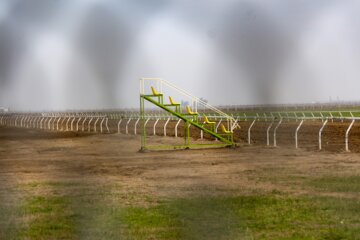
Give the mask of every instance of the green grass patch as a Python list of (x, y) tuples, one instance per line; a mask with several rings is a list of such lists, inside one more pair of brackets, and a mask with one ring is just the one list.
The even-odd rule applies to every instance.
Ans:
[(75, 233), (75, 215), (69, 207), (70, 202), (67, 197), (57, 196), (34, 196), (26, 199), (23, 205), (21, 206), (20, 211), (21, 216), (24, 221), (24, 225), (17, 234), (20, 239), (72, 239)]
[(337, 192), (354, 192), (359, 193), (360, 191), (360, 176), (354, 175), (352, 176), (326, 176), (314, 179), (310, 181), (309, 180), (308, 186), (309, 185), (317, 189), (322, 191)]
[(335, 198), (317, 198), (303, 197), (297, 198), (279, 195), (265, 195), (263, 196), (249, 196), (214, 198), (181, 199), (164, 202), (155, 207), (147, 208), (129, 208), (122, 211), (119, 217), (126, 227), (129, 239), (360, 239), (359, 224), (360, 210), (360, 203), (355, 200), (347, 200)]
[[(125, 195), (116, 192), (116, 188), (112, 186), (100, 186), (77, 185), (74, 192), (70, 185), (59, 183), (34, 183), (26, 189), (28, 194), (17, 211), (15, 222), (19, 223), (15, 235), (5, 234), (6, 239), (136, 239), (204, 239), (208, 240), (235, 239), (360, 239), (360, 199), (346, 199), (338, 197), (292, 196), (275, 192), (268, 194), (254, 193), (248, 196), (214, 196), (161, 200), (146, 196), (142, 196), (146, 203), (134, 203), (129, 206), (129, 200), (133, 197), (130, 193)], [(40, 195), (39, 190), (49, 187), (45, 195)], [(0, 208), (0, 214), (7, 214), (4, 208)], [(3, 221), (0, 227), (5, 226)]]

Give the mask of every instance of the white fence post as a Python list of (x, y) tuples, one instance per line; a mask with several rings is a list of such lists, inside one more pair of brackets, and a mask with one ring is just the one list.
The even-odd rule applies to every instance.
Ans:
[(68, 124), (71, 118), (72, 117), (68, 116), (68, 120), (66, 122), (66, 131), (69, 131), (69, 125)]
[(167, 134), (166, 131), (166, 127), (170, 120), (170, 118), (168, 118), (164, 126), (164, 136), (168, 135)]
[(79, 129), (79, 122), (81, 121), (82, 117), (80, 117), (77, 122), (76, 126), (76, 130), (78, 133)]
[(218, 129), (222, 121), (222, 118), (221, 118), (216, 127), (215, 132), (218, 133)]
[(153, 127), (153, 134), (155, 137), (156, 133), (156, 126), (158, 122), (160, 119), (157, 119), (154, 124)]
[(140, 119), (139, 117), (135, 123), (134, 128), (134, 135), (138, 134), (137, 133), (137, 126), (140, 120)]
[(323, 124), (320, 130), (319, 131), (319, 150), (323, 149), (322, 148), (322, 134), (323, 130), (325, 127), (328, 121), (328, 119), (325, 120), (327, 121), (323, 122)]
[(281, 118), (277, 125), (276, 126), (274, 130), (274, 137), (273, 135), (274, 139), (274, 144), (273, 144), (275, 148), (277, 145), (276, 138), (276, 134), (277, 130), (281, 124), (283, 119)]
[(128, 131), (128, 126), (130, 122), (132, 119), (133, 118), (129, 118), (129, 119), (126, 124), (126, 134), (130, 133)]
[(296, 150), (298, 147), (298, 132), (300, 129), (304, 121), (305, 120), (302, 120), (296, 129), (295, 134), (295, 144)]
[(120, 125), (122, 121), (122, 119), (120, 119), (117, 125), (118, 129), (118, 134), (120, 134)]
[(88, 132), (91, 132), (91, 123), (93, 119), (93, 117), (90, 117), (90, 121), (88, 123)]
[(175, 137), (178, 137), (178, 125), (180, 124), (181, 120), (182, 119), (179, 119), (175, 127)]
[(85, 127), (84, 126), (87, 119), (87, 117), (85, 117), (82, 123), (82, 132), (86, 131), (85, 130)]
[(96, 134), (97, 129), (96, 125), (100, 118), (98, 116), (96, 120), (94, 123), (94, 131)]
[(267, 146), (271, 145), (270, 144), (270, 139), (269, 132), (274, 122), (273, 120), (270, 125), (268, 127), (266, 133), (267, 131)]
[(349, 137), (348, 139), (350, 131), (353, 126), (355, 122), (355, 119), (353, 119), (351, 123), (346, 132), (345, 139), (345, 151), (349, 152), (349, 148), (348, 143)]
[(255, 123), (257, 119), (255, 118), (249, 127), (248, 132), (248, 143), (250, 146), (251, 142), (251, 129)]
[(59, 123), (61, 119), (61, 118), (60, 116), (57, 122), (56, 132), (57, 131), (59, 131)]
[(104, 120), (105, 122), (105, 117), (104, 117), (101, 122), (100, 125), (100, 132), (103, 133), (103, 126), (102, 128), (103, 124)]

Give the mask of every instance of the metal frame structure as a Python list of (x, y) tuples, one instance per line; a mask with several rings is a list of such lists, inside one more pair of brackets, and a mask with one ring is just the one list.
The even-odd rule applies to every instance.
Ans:
[[(140, 78), (140, 119), (142, 128), (141, 141), (141, 150), (160, 149), (183, 149), (209, 147), (217, 147), (234, 146), (233, 137), (228, 138), (228, 135), (233, 133), (235, 119), (231, 116), (212, 106), (206, 102), (169, 82), (160, 78)], [(184, 144), (178, 145), (149, 145), (147, 142), (146, 123), (145, 116), (146, 111), (145, 106), (145, 102), (148, 102), (158, 107), (173, 116), (184, 122)], [(214, 112), (223, 118), (227, 120), (227, 124), (231, 129), (230, 133), (220, 134), (205, 127), (205, 121), (202, 125), (198, 121), (198, 115), (197, 111), (199, 105), (200, 106)], [(179, 94), (185, 97), (190, 98), (192, 107), (196, 113), (191, 113), (188, 106), (188, 113), (180, 113), (181, 107), (177, 106), (177, 103), (174, 111), (171, 107), (172, 104), (163, 104), (163, 89), (164, 87), (174, 90)], [(193, 126), (221, 141), (221, 143), (205, 144), (195, 143), (191, 143), (190, 127)], [(151, 86), (153, 93), (151, 94), (146, 93), (145, 88), (145, 83), (151, 81), (156, 86), (160, 93), (155, 95), (153, 87)], [(156, 135), (155, 130), (156, 122), (154, 125), (154, 135)], [(164, 127), (165, 129), (169, 120), (167, 120)], [(166, 135), (166, 129), (163, 134)], [(179, 124), (179, 121), (176, 126)]]

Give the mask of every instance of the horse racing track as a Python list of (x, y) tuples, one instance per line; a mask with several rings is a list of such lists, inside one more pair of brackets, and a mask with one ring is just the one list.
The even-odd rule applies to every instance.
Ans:
[[(284, 120), (276, 131), (277, 147), (273, 147), (274, 127), (269, 130), (269, 146), (267, 146), (267, 130), (271, 122), (256, 121), (251, 129), (249, 146), (248, 130), (252, 121), (241, 121), (235, 135), (238, 147), (213, 149), (139, 152), (140, 136), (134, 135), (133, 128), (136, 121), (130, 121), (127, 135), (124, 120), (120, 125), (120, 134), (117, 133), (117, 121), (109, 121), (109, 134), (104, 124), (103, 134), (98, 131), (77, 130), (59, 131), (31, 128), (0, 127), (0, 239), (360, 239), (360, 163), (357, 122), (349, 135), (349, 152), (344, 152), (344, 136), (350, 122), (329, 121), (322, 134), (322, 151), (318, 150), (318, 133), (323, 121), (305, 121), (298, 134), (299, 148), (294, 146), (294, 134), (299, 122)], [(176, 143), (184, 140), (173, 136), (175, 122), (169, 122), (167, 137), (163, 136), (163, 124), (159, 121), (156, 134), (152, 137), (153, 129), (149, 124), (149, 140), (159, 144), (166, 142)], [(192, 130), (193, 141), (201, 141), (199, 132)], [(183, 132), (179, 125), (179, 135)]]

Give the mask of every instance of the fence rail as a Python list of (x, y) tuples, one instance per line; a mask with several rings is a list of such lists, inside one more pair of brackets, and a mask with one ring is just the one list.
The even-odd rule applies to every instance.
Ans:
[[(140, 115), (136, 112), (118, 112), (93, 111), (89, 112), (42, 112), (36, 113), (14, 112), (8, 112), (0, 113), (0, 126), (6, 126), (20, 128), (29, 128), (50, 131), (64, 132), (68, 131), (94, 133), (104, 133), (133, 134), (137, 135), (139, 132), (139, 125)], [(326, 131), (326, 127), (329, 122), (341, 122), (345, 124), (349, 121), (344, 137), (344, 150), (349, 152), (350, 134), (356, 122), (360, 120), (360, 111), (293, 111), (291, 112), (241, 112), (229, 114), (235, 119), (235, 123), (239, 128), (241, 123), (249, 123), (247, 129), (242, 128), (235, 131), (247, 132), (247, 139), (243, 141), (252, 144), (252, 132), (257, 126), (257, 122), (261, 122), (267, 124), (264, 133), (266, 136), (266, 145), (270, 146), (270, 135), (273, 134), (273, 146), (278, 146), (278, 141), (277, 131), (285, 122), (298, 122), (293, 133), (295, 149), (299, 147), (298, 136), (303, 126), (310, 121), (318, 121), (322, 123), (318, 131), (318, 148), (322, 150), (323, 131)], [(178, 136), (181, 121), (175, 117), (164, 113), (154, 113), (150, 112), (145, 115), (145, 127), (149, 127), (151, 135), (158, 135), (179, 137)], [(225, 120), (222, 116), (215, 114), (207, 114), (201, 113), (199, 118), (202, 122), (204, 114), (210, 119), (217, 122), (216, 127), (216, 132), (221, 122)], [(204, 138), (204, 133), (200, 132), (200, 138)], [(173, 134), (168, 133), (170, 129), (173, 129)]]

